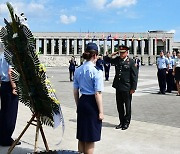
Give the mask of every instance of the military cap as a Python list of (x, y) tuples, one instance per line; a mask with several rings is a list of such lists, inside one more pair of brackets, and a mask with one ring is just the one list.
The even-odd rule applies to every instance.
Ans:
[(129, 48), (128, 47), (124, 45), (120, 45), (119, 48), (119, 50), (117, 51), (121, 52), (125, 52), (129, 50)]
[(87, 44), (86, 51), (94, 50), (98, 52), (98, 47), (95, 43), (91, 42)]

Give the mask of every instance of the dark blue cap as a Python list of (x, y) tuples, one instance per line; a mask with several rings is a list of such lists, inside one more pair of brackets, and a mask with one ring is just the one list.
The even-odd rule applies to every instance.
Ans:
[(98, 52), (98, 46), (94, 43), (91, 42), (87, 44), (86, 51), (94, 50)]

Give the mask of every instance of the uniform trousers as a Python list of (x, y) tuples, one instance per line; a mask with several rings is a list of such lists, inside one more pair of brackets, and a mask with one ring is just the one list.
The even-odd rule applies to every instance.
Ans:
[(166, 87), (166, 68), (162, 69), (158, 69), (158, 74), (157, 72), (159, 86), (160, 90), (161, 93), (165, 93)]
[(105, 72), (105, 80), (109, 80), (109, 77), (110, 65), (108, 66), (104, 66)]
[(131, 107), (132, 93), (131, 95), (129, 91), (120, 91), (116, 90), (116, 98), (117, 108), (119, 115), (119, 119), (121, 124), (130, 124), (131, 116)]
[(74, 74), (75, 70), (73, 69), (74, 70), (70, 69), (69, 68), (69, 73), (70, 81), (73, 81)]
[(12, 139), (11, 137), (15, 128), (16, 121), (18, 108), (18, 96), (13, 94), (12, 95), (12, 90), (11, 83), (9, 82), (2, 82), (1, 85), (1, 101), (0, 118), (0, 144), (3, 145), (11, 145), (13, 140)]
[(169, 69), (168, 74), (166, 76), (167, 88), (167, 92), (171, 92), (173, 89), (174, 78), (172, 74), (173, 70), (174, 69)]

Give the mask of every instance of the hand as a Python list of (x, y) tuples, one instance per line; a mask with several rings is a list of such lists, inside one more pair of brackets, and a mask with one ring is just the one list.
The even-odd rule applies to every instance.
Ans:
[(104, 118), (104, 114), (103, 113), (99, 113), (99, 120), (103, 120)]
[(13, 88), (12, 93), (15, 95), (17, 95), (17, 92), (15, 88)]
[(166, 74), (168, 74), (168, 71), (166, 71)]
[(175, 74), (174, 70), (172, 73), (173, 77)]
[(132, 94), (136, 91), (132, 89), (131, 89), (130, 92), (130, 94)]

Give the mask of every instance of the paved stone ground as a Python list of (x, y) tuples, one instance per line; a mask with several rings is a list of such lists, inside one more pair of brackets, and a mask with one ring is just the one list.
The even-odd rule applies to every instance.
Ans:
[[(103, 100), (105, 116), (103, 123), (102, 136), (102, 140), (96, 143), (95, 154), (110, 154), (108, 153), (118, 154), (180, 154), (180, 149), (179, 145), (180, 141), (180, 99), (174, 90), (171, 94), (161, 95), (155, 94), (159, 91), (156, 74), (156, 66), (142, 66), (140, 69), (139, 76), (138, 87), (136, 92), (133, 97), (132, 106), (132, 121), (129, 129), (125, 131), (119, 130), (115, 130), (114, 126), (119, 123), (115, 100), (115, 90), (111, 87), (114, 74), (114, 67), (111, 66), (110, 81), (104, 83), (105, 87), (103, 95)], [(72, 150), (77, 151), (77, 140), (75, 139), (76, 131), (76, 114), (75, 103), (73, 97), (72, 88), (73, 90), (72, 82), (69, 82), (68, 67), (53, 68), (47, 68), (47, 73), (51, 81), (53, 86), (56, 90), (57, 97), (59, 98), (65, 120), (65, 132), (63, 138), (61, 136), (62, 132), (62, 128), (54, 129), (44, 126), (45, 133), (47, 138), (50, 149)], [(34, 145), (35, 127), (31, 125), (30, 127), (21, 139), (22, 144), (20, 146), (16, 146), (12, 153), (15, 154), (24, 154), (29, 152), (33, 152)], [(30, 118), (31, 113), (27, 107), (20, 103), (16, 129), (13, 135), (14, 138), (17, 138)], [(39, 137), (38, 150), (44, 150), (44, 146), (41, 137)], [(0, 154), (6, 154), (8, 147), (0, 147)], [(62, 141), (60, 145), (55, 145), (60, 141), (61, 137)]]

